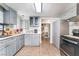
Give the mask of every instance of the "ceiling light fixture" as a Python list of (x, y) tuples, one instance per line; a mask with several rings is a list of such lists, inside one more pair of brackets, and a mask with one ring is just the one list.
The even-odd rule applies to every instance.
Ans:
[(40, 3), (34, 3), (35, 9), (36, 12), (41, 13), (42, 9), (42, 4)]

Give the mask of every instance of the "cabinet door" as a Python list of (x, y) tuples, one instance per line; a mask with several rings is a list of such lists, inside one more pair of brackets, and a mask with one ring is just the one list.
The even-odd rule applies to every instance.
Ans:
[(39, 18), (37, 17), (30, 17), (30, 26), (35, 27), (39, 26)]
[(35, 17), (34, 20), (34, 26), (38, 26), (39, 25), (38, 18), (39, 17)]
[(12, 39), (9, 43), (7, 49), (7, 56), (13, 56), (16, 52), (16, 40), (14, 38), (10, 38)]
[(10, 14), (9, 10), (4, 10), (3, 17), (4, 20), (3, 21), (4, 23), (9, 24), (10, 22)]
[(23, 47), (22, 46), (22, 37), (21, 39), (22, 36), (21, 35), (17, 37), (19, 37), (19, 48)]
[(10, 8), (10, 24), (17, 24), (17, 12), (14, 10)]
[(17, 39), (16, 42), (17, 40), (16, 47), (17, 52), (20, 48), (20, 43), (19, 36), (17, 36)]
[(12, 44), (8, 46), (7, 49), (7, 56), (13, 56), (16, 52), (15, 53), (16, 49), (16, 46), (13, 44)]
[[(26, 34), (25, 37), (25, 45), (31, 45), (31, 35), (30, 34)], [(33, 38), (32, 37), (32, 39), (33, 39)]]
[(33, 35), (32, 44), (34, 46), (39, 46), (40, 42), (40, 36), (38, 35)]
[(7, 48), (8, 40), (10, 39), (4, 39), (6, 40), (1, 40), (0, 43), (0, 56), (6, 56), (7, 54)]
[(0, 7), (0, 23), (3, 23), (3, 9), (4, 8)]
[(19, 49), (19, 40), (17, 36), (16, 45), (16, 51), (20, 50)]
[(4, 23), (11, 24), (17, 24), (17, 12), (11, 8), (9, 7), (8, 6), (9, 10), (4, 10)]
[(21, 48), (23, 47), (24, 43), (23, 35), (21, 35), (17, 36), (17, 38), (16, 43), (17, 41), (16, 46), (16, 51), (17, 51)]
[(33, 23), (33, 17), (30, 17), (30, 26), (34, 26)]
[(21, 36), (21, 47), (25, 46), (24, 45), (24, 38), (22, 34)]
[(0, 56), (6, 56), (6, 47), (1, 47), (0, 50)]

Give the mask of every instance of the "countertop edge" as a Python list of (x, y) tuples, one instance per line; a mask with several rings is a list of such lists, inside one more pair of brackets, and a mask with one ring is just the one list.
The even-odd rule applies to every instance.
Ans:
[[(13, 37), (25, 34), (28, 35), (30, 35), (30, 33), (19, 33), (21, 34), (16, 34), (11, 36), (0, 38), (0, 40), (3, 40)], [(37, 35), (38, 34), (32, 33), (31, 34), (35, 35), (33, 34)], [(39, 35), (40, 35), (40, 34), (39, 33)]]
[(10, 36), (2, 38), (0, 38), (0, 40), (4, 40), (9, 38), (21, 35), (25, 34), (23, 33), (19, 34), (17, 34)]

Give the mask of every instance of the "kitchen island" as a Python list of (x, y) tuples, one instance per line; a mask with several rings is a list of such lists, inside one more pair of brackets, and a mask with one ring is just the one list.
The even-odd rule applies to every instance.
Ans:
[(0, 38), (0, 56), (12, 56), (16, 54), (24, 45), (24, 34), (16, 34), (12, 36), (8, 36), (6, 37)]

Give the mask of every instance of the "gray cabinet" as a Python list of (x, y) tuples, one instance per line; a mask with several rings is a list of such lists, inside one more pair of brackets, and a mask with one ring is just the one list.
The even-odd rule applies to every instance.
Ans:
[(39, 34), (35, 34), (31, 36), (33, 36), (32, 42), (31, 42), (33, 46), (39, 46), (40, 44), (40, 35)]
[(25, 45), (31, 45), (31, 40), (32, 38), (30, 34), (25, 34)]
[(22, 46), (21, 41), (22, 43), (21, 38), (21, 34), (19, 37), (18, 35), (19, 43), (18, 41), (19, 47), (18, 46), (19, 50)]
[(7, 56), (13, 56), (16, 52), (16, 39), (13, 37), (9, 39), (11, 40), (7, 43), (9, 43), (7, 47)]
[(10, 8), (10, 24), (17, 24), (17, 12), (14, 10)]
[(7, 6), (9, 9), (10, 10), (4, 10), (4, 16), (3, 14), (4, 18), (4, 23), (11, 24), (17, 24), (17, 12), (11, 8)]
[(24, 35), (21, 35), (21, 39), (20, 37), (21, 41), (21, 47), (25, 46), (24, 45)]
[(6, 56), (6, 47), (1, 47), (0, 50), (0, 56)]
[(16, 43), (17, 41), (16, 45), (16, 49), (17, 51), (22, 48), (24, 44), (24, 40), (23, 35), (21, 35), (17, 36), (17, 38)]
[(39, 18), (37, 17), (30, 17), (30, 26), (33, 27), (38, 27), (39, 25)]
[(4, 21), (3, 19), (3, 22), (9, 24), (10, 22), (10, 15), (9, 10), (4, 10), (3, 17)]
[(3, 23), (3, 9), (4, 8), (0, 7), (0, 23)]
[(7, 49), (6, 46), (7, 48), (7, 40), (0, 40), (0, 56), (6, 56), (7, 55), (7, 51), (6, 53)]
[(38, 34), (25, 34), (25, 45), (30, 46), (28, 45), (33, 46), (39, 46), (40, 44), (40, 35)]
[(16, 47), (14, 43), (13, 43), (9, 45), (8, 44), (7, 51), (7, 56), (13, 56), (16, 52)]
[(21, 43), (20, 45), (21, 42), (19, 37), (21, 36), (17, 36), (17, 40), (16, 43), (17, 41), (16, 46), (16, 50), (18, 51), (21, 47)]
[(15, 55), (17, 51), (23, 47), (24, 43), (24, 35), (22, 35), (24, 34), (20, 35), (8, 38), (4, 40), (0, 41), (0, 56), (11, 56)]
[(16, 39), (17, 37), (16, 44), (16, 51), (20, 50), (19, 49), (19, 39), (17, 35)]

